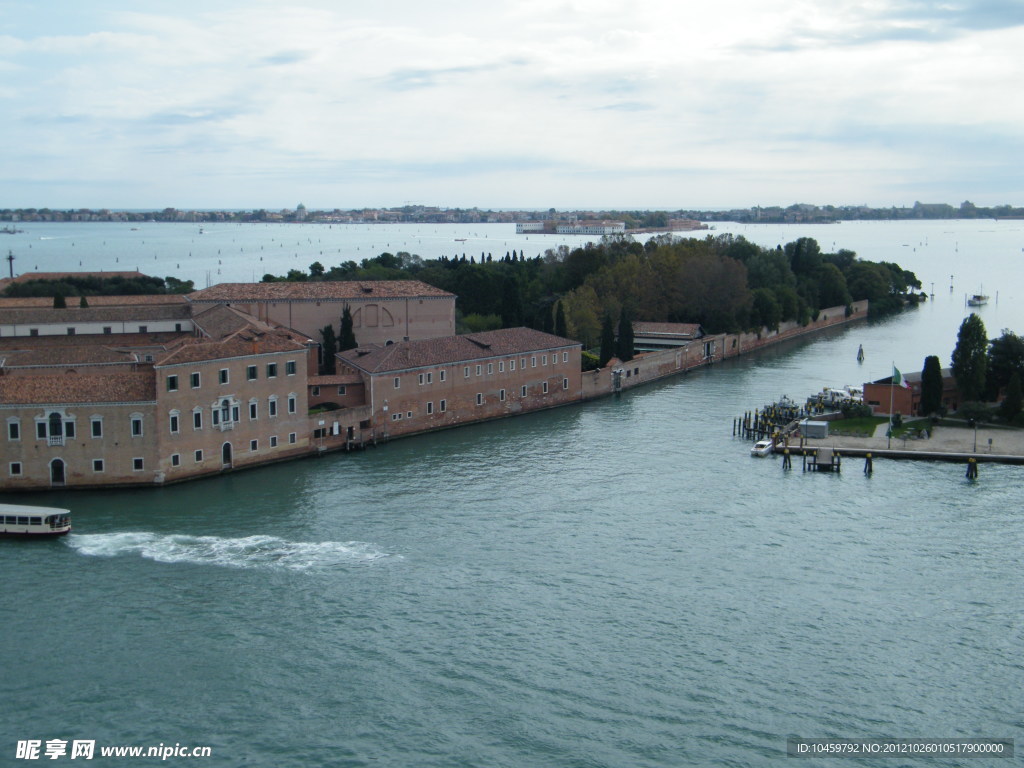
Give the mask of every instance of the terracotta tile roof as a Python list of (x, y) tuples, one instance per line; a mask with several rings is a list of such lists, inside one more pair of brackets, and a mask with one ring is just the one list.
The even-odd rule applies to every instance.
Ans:
[(21, 376), (0, 376), (0, 403), (14, 405), (129, 402), (150, 402), (155, 400), (155, 373), (151, 370), (145, 371), (87, 375), (67, 374), (56, 374)]
[(114, 306), (81, 308), (76, 305), (61, 309), (52, 308), (52, 304), (47, 308), (25, 307), (12, 308), (8, 307), (0, 308), (0, 324), (16, 324), (21, 325), (59, 323), (90, 322), (129, 322), (133, 323), (164, 320), (186, 320), (191, 318), (191, 307), (186, 304), (139, 306)]
[(0, 352), (0, 359), (4, 360), (3, 367), (8, 368), (16, 368), (26, 366), (59, 366), (64, 367), (116, 363), (128, 364), (137, 362), (135, 355), (124, 350), (117, 350), (109, 347), (96, 345), (81, 345), (79, 346), (45, 346), (32, 349), (25, 349)]
[(531, 329), (521, 327), (486, 332), (396, 343), (388, 346), (370, 345), (341, 353), (337, 356), (346, 363), (371, 373), (398, 371), (413, 368), (527, 353), (539, 350), (580, 346), (578, 342)]
[[(184, 332), (160, 332), (141, 334), (79, 334), (73, 337), (62, 335), (27, 337), (0, 337), (0, 350), (13, 350), (73, 346), (77, 347), (98, 346), (124, 350), (161, 348), (181, 338), (191, 338), (191, 334)], [(73, 344), (68, 343), (73, 338)]]
[(191, 338), (183, 342), (165, 354), (156, 358), (155, 365), (166, 366), (205, 361), (219, 360), (251, 355), (293, 351), (301, 355), (305, 353), (304, 337), (299, 334), (291, 334), (282, 331), (264, 332), (247, 329), (219, 341), (202, 338)]
[[(89, 307), (132, 306), (177, 305), (189, 303), (185, 295), (178, 294), (157, 294), (153, 295), (115, 296), (86, 296)], [(0, 297), (0, 309), (11, 308), (52, 308), (53, 297)], [(67, 304), (77, 307), (79, 302), (79, 296), (66, 297)]]
[(256, 320), (250, 316), (227, 306), (218, 304), (199, 311), (193, 316), (193, 323), (211, 339), (219, 340), (247, 328), (257, 327), (261, 330), (268, 330), (269, 326)]
[(635, 335), (673, 337), (688, 339), (699, 338), (704, 334), (700, 324), (682, 323), (667, 323), (635, 321), (633, 327)]
[(268, 301), (310, 300), (333, 300), (379, 298), (432, 297), (449, 297), (454, 295), (422, 282), (413, 280), (399, 281), (371, 281), (357, 282), (335, 281), (254, 283), (224, 283), (188, 294), (190, 300), (196, 302)]

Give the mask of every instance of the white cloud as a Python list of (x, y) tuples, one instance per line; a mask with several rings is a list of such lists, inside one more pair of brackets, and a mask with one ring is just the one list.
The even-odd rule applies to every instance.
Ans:
[[(82, 189), (125, 190), (122, 197), (95, 202), (120, 206), (225, 206), (282, 205), (296, 199), (323, 206), (401, 203), (411, 198), (456, 205), (740, 205), (803, 201), (892, 203), (921, 189), (951, 199), (1020, 203), (1024, 186), (1019, 165), (1023, 104), (1012, 98), (1022, 73), (1016, 50), (1021, 19), (1015, 5), (988, 0), (940, 5), (911, 0), (814, 2), (726, 0), (697, 6), (672, 2), (458, 3), (436, 6), (390, 1), (349, 13), (343, 4), (310, 1), (301, 6), (181, 3), (107, 4), (103, 16), (80, 12), (53, 30), (37, 3), (13, 3), (16, 20), (0, 27), (0, 106), (6, 115), (4, 144), (24, 149), (0, 159), (1, 205), (84, 205)], [(47, 199), (23, 200), (24, 188)]]

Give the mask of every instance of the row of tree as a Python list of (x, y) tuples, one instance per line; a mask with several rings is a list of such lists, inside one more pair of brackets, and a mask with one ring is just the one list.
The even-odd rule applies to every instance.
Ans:
[[(982, 319), (974, 312), (961, 323), (951, 362), (961, 401), (961, 412), (970, 415), (984, 414), (988, 409), (982, 403), (992, 403), (1002, 398), (997, 413), (1000, 419), (1008, 423), (1020, 422), (1024, 397), (1021, 393), (1024, 379), (1024, 338), (1005, 328), (998, 338), (989, 339)], [(922, 371), (921, 413), (926, 415), (942, 413), (942, 374), (938, 356), (928, 356)]]
[(620, 318), (624, 310), (632, 319), (661, 322), (696, 322), (712, 333), (777, 328), (781, 322), (792, 320), (805, 324), (816, 317), (820, 309), (869, 299), (872, 313), (892, 312), (919, 298), (920, 280), (897, 264), (862, 261), (850, 250), (824, 254), (816, 241), (808, 237), (772, 249), (729, 234), (698, 239), (661, 235), (640, 243), (627, 236), (613, 236), (573, 249), (563, 246), (532, 258), (514, 251), (495, 257), (490, 253), (425, 260), (408, 252), (388, 253), (357, 263), (349, 261), (328, 269), (316, 261), (307, 272), (292, 270), (285, 276), (264, 275), (264, 281), (417, 279), (459, 296), (459, 331), (464, 332), (523, 325), (580, 340), (586, 349), (599, 347), (605, 318)]
[(9, 297), (36, 297), (69, 296), (179, 294), (188, 293), (194, 291), (194, 282), (181, 280), (170, 276), (163, 279), (144, 275), (126, 277), (122, 275), (103, 276), (99, 275), (75, 275), (69, 274), (56, 279), (31, 279), (9, 283), (3, 295)]

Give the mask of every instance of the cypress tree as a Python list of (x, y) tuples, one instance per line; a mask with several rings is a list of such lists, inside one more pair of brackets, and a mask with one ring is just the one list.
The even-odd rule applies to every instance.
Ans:
[(89, 306), (86, 296), (83, 294), (80, 298), (79, 308), (88, 308)]
[(952, 369), (963, 402), (978, 401), (984, 391), (986, 378), (988, 341), (984, 324), (978, 314), (972, 313), (962, 322), (959, 330), (957, 343), (952, 355)]
[(341, 321), (340, 335), (337, 341), (339, 351), (345, 351), (356, 348), (358, 345), (353, 330), (353, 321), (349, 307), (345, 305)]
[(599, 367), (604, 367), (615, 354), (615, 347), (614, 328), (612, 319), (610, 315), (606, 313), (603, 318), (602, 325), (600, 350), (599, 359)]
[(631, 317), (624, 306), (621, 311), (618, 329), (618, 338), (616, 348), (616, 356), (625, 363), (634, 357), (634, 338)]
[(555, 322), (555, 326), (554, 331), (555, 335), (565, 338), (567, 337), (567, 324), (563, 305), (561, 301), (558, 301), (556, 305)]
[(518, 327), (523, 324), (522, 300), (518, 283), (513, 277), (508, 276), (503, 280), (500, 310), (503, 327), (507, 328)]
[(62, 293), (55, 293), (53, 300), (53, 308), (66, 308), (67, 306), (65, 298)]
[(322, 351), (323, 357), (321, 365), (321, 373), (324, 375), (333, 375), (336, 371), (336, 360), (335, 355), (337, 351), (337, 339), (332, 325), (328, 324), (321, 331), (323, 341), (322, 346)]
[(938, 356), (926, 356), (922, 372), (921, 389), (920, 414), (926, 416), (938, 413), (942, 406), (942, 392), (943, 386), (940, 362)]

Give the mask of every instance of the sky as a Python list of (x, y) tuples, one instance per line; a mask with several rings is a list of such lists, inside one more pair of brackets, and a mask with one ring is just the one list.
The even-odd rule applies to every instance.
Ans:
[(0, 208), (281, 208), (342, 209), (412, 204), (469, 208), (725, 208), (803, 203), (884, 206), (931, 202), (1024, 205), (1024, 1), (1015, 0), (726, 0), (703, 2), (620, 0), (484, 2), (403, 0), (296, 0), (296, 4), (250, 0), (101, 0), (0, 1)]

